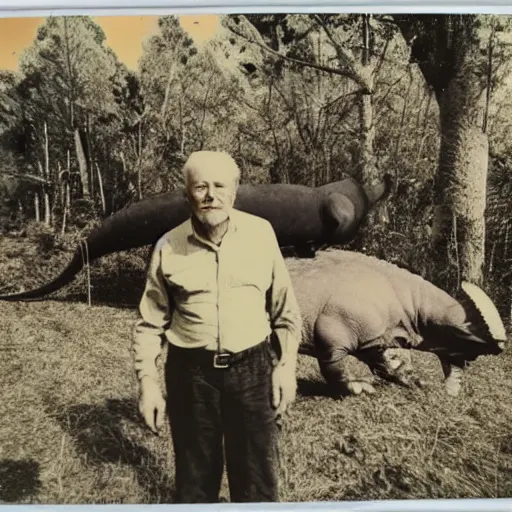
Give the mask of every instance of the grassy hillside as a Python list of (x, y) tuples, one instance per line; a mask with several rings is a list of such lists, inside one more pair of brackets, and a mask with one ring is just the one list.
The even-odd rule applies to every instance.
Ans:
[[(0, 303), (1, 332), (0, 387), (0, 501), (15, 503), (161, 503), (171, 501), (173, 481), (173, 456), (168, 427), (160, 438), (146, 430), (137, 412), (137, 390), (130, 353), (130, 334), (137, 311), (129, 307), (99, 305), (98, 270), (95, 270), (93, 304), (90, 308), (84, 300), (82, 280), (59, 294), (68, 299), (29, 303)], [(435, 358), (427, 354), (414, 354), (415, 363), (429, 387), (413, 391), (382, 383), (376, 395), (335, 400), (329, 396), (313, 359), (301, 357), (299, 365), (299, 395), (286, 420), (282, 433), (282, 469), (283, 499), (289, 501), (426, 498), (512, 497), (512, 379), (509, 369), (512, 365), (512, 351), (508, 348), (503, 356), (481, 358), (467, 371), (462, 396), (452, 399), (443, 393), (441, 368)], [(30, 273), (23, 252), (5, 258), (5, 246), (0, 248), (0, 274), (5, 284), (10, 275), (28, 279)], [(113, 272), (113, 260), (120, 276), (125, 268), (114, 258), (104, 264)], [(61, 268), (66, 257), (62, 256), (52, 273)], [(131, 283), (135, 295), (141, 280)], [(8, 248), (15, 252), (19, 247), (11, 241)], [(229, 497), (224, 485), (223, 495)]]

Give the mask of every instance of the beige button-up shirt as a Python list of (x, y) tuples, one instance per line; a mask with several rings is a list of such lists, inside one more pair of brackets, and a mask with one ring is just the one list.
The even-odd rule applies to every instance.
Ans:
[(264, 219), (233, 209), (230, 215), (229, 227), (219, 247), (200, 237), (195, 231), (190, 219), (164, 235), (157, 243), (149, 265), (146, 286), (139, 306), (141, 318), (135, 325), (133, 347), (135, 358), (135, 368), (140, 379), (144, 375), (154, 375), (156, 359), (161, 351), (163, 336), (171, 343), (181, 347), (216, 349), (238, 352), (260, 343), (273, 330), (279, 339), (281, 347), (298, 346), (301, 329), (301, 317), (289, 276), (272, 226)]

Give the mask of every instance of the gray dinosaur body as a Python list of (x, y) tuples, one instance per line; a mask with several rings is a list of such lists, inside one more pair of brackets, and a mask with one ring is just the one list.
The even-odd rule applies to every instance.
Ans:
[[(275, 184), (241, 185), (236, 198), (235, 208), (263, 218), (270, 222), (275, 232), (279, 245), (283, 249), (293, 247), (300, 253), (309, 255), (316, 246), (326, 244), (330, 245), (346, 243), (353, 239), (364, 223), (368, 214), (379, 201), (383, 201), (388, 196), (392, 182), (388, 175), (381, 182), (371, 186), (363, 186), (350, 177), (318, 188), (288, 184)], [(165, 233), (180, 224), (190, 216), (190, 207), (181, 189), (157, 196), (149, 197), (120, 210), (108, 218), (80, 244), (68, 266), (54, 279), (37, 288), (20, 292), (0, 295), (0, 300), (16, 301), (27, 300), (40, 300), (69, 283), (84, 266), (84, 260), (90, 263), (104, 255), (153, 244)]]
[(374, 372), (404, 384), (410, 384), (411, 363), (402, 364), (391, 356), (393, 349), (410, 348), (434, 353), (439, 356), (447, 381), (447, 390), (455, 395), (460, 387), (460, 373), (465, 364), (483, 354), (499, 354), (502, 348), (497, 341), (486, 335), (482, 320), (471, 312), (465, 304), (419, 276), (390, 263), (359, 253), (335, 250), (317, 252), (315, 259), (308, 261), (286, 260), (303, 318), (303, 334), (300, 352), (317, 358), (323, 375), (330, 384), (343, 394), (365, 391), (372, 392), (373, 388), (352, 375), (347, 365), (347, 355), (352, 355), (368, 364)]

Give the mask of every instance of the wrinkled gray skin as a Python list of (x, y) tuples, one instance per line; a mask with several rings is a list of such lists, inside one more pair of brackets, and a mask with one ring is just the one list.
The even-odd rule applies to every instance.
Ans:
[(350, 369), (348, 354), (368, 365), (372, 372), (386, 379), (408, 386), (422, 385), (414, 376), (408, 348), (434, 353), (439, 357), (445, 376), (446, 391), (453, 396), (459, 393), (462, 369), (480, 355), (500, 354), (503, 347), (490, 337), (481, 318), (471, 308), (470, 303), (461, 302), (419, 276), (382, 260), (359, 253), (338, 250), (318, 251), (313, 261), (286, 260), (303, 319), (303, 335), (300, 352), (317, 358), (323, 376), (336, 394), (343, 395), (375, 391), (370, 383), (357, 377)]

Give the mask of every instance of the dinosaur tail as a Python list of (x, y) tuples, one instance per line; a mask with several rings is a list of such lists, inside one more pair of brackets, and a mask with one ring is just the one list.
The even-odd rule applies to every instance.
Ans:
[(87, 252), (87, 244), (82, 242), (77, 250), (68, 266), (64, 270), (63, 272), (50, 282), (40, 287), (22, 292), (2, 295), (0, 295), (0, 300), (5, 301), (30, 301), (41, 300), (46, 296), (71, 282), (88, 260)]
[(69, 265), (52, 281), (34, 289), (16, 293), (0, 295), (0, 301), (28, 301), (39, 300), (51, 293), (56, 291), (72, 281), (85, 265), (107, 254), (153, 244), (167, 231), (182, 222), (187, 216), (187, 203), (180, 192), (172, 192), (137, 202), (120, 210), (108, 218), (84, 240), (79, 245)]

